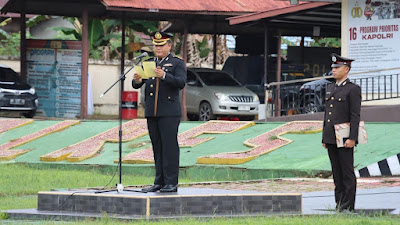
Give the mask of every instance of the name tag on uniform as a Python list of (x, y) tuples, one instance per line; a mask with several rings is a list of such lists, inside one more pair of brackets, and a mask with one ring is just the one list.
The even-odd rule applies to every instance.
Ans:
[(330, 95), (331, 92), (326, 92), (326, 95)]
[(172, 63), (168, 63), (163, 65), (165, 67), (169, 67), (174, 65)]

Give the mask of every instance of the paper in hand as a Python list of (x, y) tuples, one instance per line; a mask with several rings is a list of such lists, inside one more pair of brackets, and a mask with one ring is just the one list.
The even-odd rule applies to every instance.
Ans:
[(136, 73), (142, 77), (142, 78), (145, 77), (145, 73), (142, 67), (142, 66), (135, 65), (134, 68)]
[(145, 76), (142, 76), (143, 79), (147, 79), (151, 77), (156, 77), (156, 74), (154, 70), (155, 70), (156, 66), (155, 62), (153, 61), (146, 61), (142, 63), (144, 71)]

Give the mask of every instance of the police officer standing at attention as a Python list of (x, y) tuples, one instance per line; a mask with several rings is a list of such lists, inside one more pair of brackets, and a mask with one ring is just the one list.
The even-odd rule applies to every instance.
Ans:
[(172, 45), (170, 39), (172, 35), (162, 32), (154, 32), (151, 34), (153, 41), (153, 45), (155, 57), (146, 61), (155, 61), (156, 65), (155, 72), (156, 76), (149, 79), (142, 79), (139, 74), (134, 74), (134, 79), (132, 82), (133, 88), (139, 88), (145, 83), (145, 116), (147, 119), (148, 128), (153, 150), (156, 172), (154, 183), (151, 187), (143, 188), (142, 191), (149, 192), (155, 192), (159, 190), (162, 192), (177, 192), (177, 188), (179, 172), (179, 147), (177, 137), (181, 114), (181, 105), (179, 95), (179, 91), (184, 88), (187, 76), (186, 67), (184, 61), (177, 57), (173, 56), (170, 52)]
[[(348, 74), (351, 68), (352, 59), (345, 58), (333, 53), (332, 55), (332, 68), (333, 76), (337, 83), (328, 85), (326, 92), (326, 99), (323, 129), (322, 144), (328, 151), (331, 164), (335, 188), (335, 195), (336, 209), (340, 211), (354, 211), (356, 188), (356, 178), (354, 172), (354, 147), (357, 142), (360, 118), (361, 102), (361, 90), (359, 86), (351, 82), (348, 78)], [(345, 123), (350, 122), (350, 136), (344, 143), (344, 147), (338, 148), (336, 144), (336, 137), (334, 127), (335, 124)]]

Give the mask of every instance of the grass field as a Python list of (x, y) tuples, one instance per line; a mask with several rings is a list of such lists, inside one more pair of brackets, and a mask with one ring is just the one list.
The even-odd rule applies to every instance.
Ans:
[[(118, 181), (118, 176), (117, 174), (110, 183), (113, 173), (105, 174), (94, 168), (84, 171), (64, 169), (63, 168), (53, 169), (40, 169), (26, 165), (16, 164), (0, 164), (0, 210), (35, 208), (37, 207), (37, 192), (60, 188), (97, 187), (102, 187), (109, 183), (113, 187)], [(282, 216), (260, 217), (226, 218), (211, 218), (207, 219), (189, 218), (176, 220), (142, 221), (135, 221), (135, 224), (155, 224), (160, 225), (165, 224), (192, 225), (208, 223), (207, 224), (229, 225), (244, 224), (301, 224), (326, 224), (330, 225), (345, 224), (380, 224), (384, 225), (395, 224), (400, 224), (400, 216), (393, 217), (382, 215), (369, 216), (359, 215), (330, 215), (326, 216)], [(6, 219), (7, 214), (0, 214), (0, 224), (101, 224), (125, 224), (132, 223), (132, 221), (118, 221), (107, 217), (97, 220), (89, 220), (68, 222), (60, 221), (13, 221)], [(146, 176), (125, 175), (122, 183), (132, 185), (150, 184), (154, 181), (152, 176)], [(184, 180), (179, 181), (183, 183), (193, 181), (188, 179)]]
[[(0, 188), (0, 210), (11, 209), (32, 208), (36, 208), (37, 200), (36, 195), (38, 191), (47, 191), (52, 189), (67, 188), (103, 187), (109, 183), (112, 188), (119, 180), (118, 174), (111, 180), (113, 173), (109, 174), (103, 174), (95, 169), (91, 169), (86, 171), (82, 171), (66, 169), (40, 169), (24, 165), (8, 164), (0, 164), (0, 179), (1, 183)], [(125, 185), (152, 184), (153, 180), (151, 176), (147, 177), (131, 175), (123, 175), (123, 182)]]

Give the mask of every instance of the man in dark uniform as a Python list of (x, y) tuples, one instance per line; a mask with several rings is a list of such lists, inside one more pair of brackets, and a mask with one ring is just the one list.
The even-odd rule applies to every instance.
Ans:
[(142, 191), (151, 192), (155, 192), (159, 190), (162, 192), (177, 192), (177, 188), (179, 171), (179, 147), (177, 139), (178, 129), (180, 123), (181, 113), (181, 105), (179, 95), (179, 91), (184, 88), (187, 76), (186, 67), (184, 61), (178, 57), (172, 56), (170, 52), (172, 44), (170, 39), (172, 35), (162, 32), (153, 32), (151, 35), (153, 39), (153, 45), (155, 57), (146, 61), (155, 61), (156, 65), (155, 72), (156, 76), (149, 79), (142, 79), (139, 74), (134, 74), (134, 79), (132, 82), (133, 88), (139, 88), (145, 83), (145, 115), (152, 144), (153, 149), (156, 172), (154, 183), (151, 187), (145, 188)]
[[(347, 76), (351, 68), (352, 59), (345, 58), (333, 53), (332, 55), (332, 68), (333, 76), (336, 80), (336, 84), (328, 84), (326, 92), (326, 99), (322, 141), (323, 147), (328, 149), (328, 153), (330, 159), (335, 187), (335, 193), (336, 209), (340, 211), (354, 211), (356, 188), (356, 178), (354, 172), (354, 147), (357, 143), (361, 104), (361, 90), (359, 86), (350, 82)], [(334, 127), (335, 124), (345, 123), (350, 122), (350, 136), (344, 143), (344, 147), (338, 148), (336, 144), (336, 137)]]

